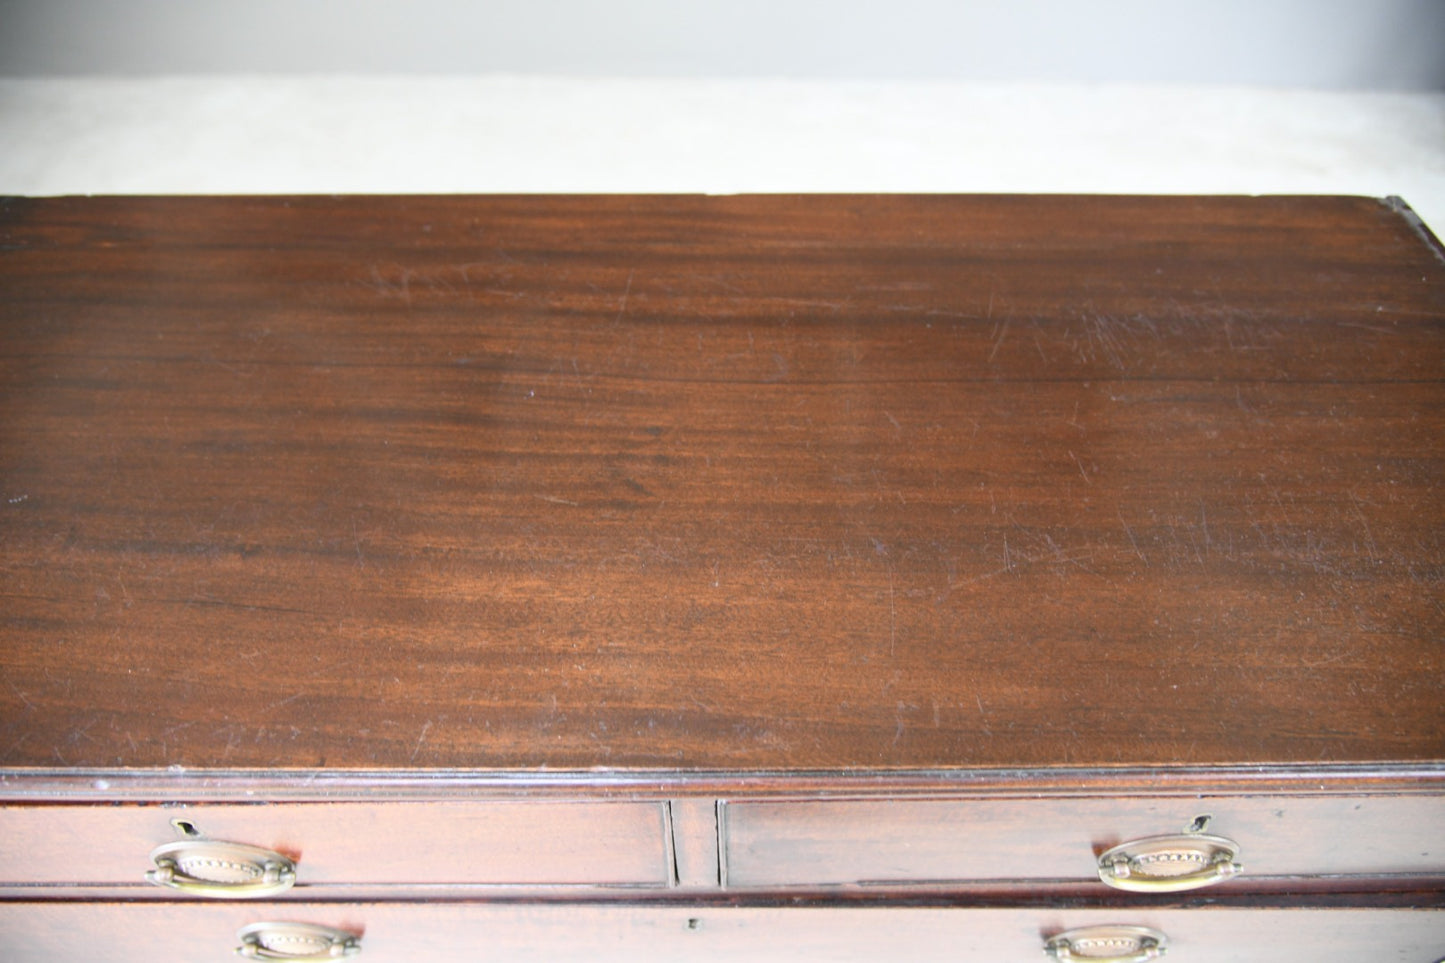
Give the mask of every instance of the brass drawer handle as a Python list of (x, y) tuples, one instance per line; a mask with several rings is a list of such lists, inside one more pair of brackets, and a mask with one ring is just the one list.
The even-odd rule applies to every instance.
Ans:
[(1159, 958), (1166, 952), (1168, 939), (1162, 932), (1144, 926), (1102, 925), (1074, 929), (1054, 935), (1045, 943), (1045, 953), (1059, 963), (1146, 963)]
[(244, 927), (236, 934), (240, 944), (235, 951), (246, 959), (274, 960), (330, 960), (354, 956), (361, 952), (360, 938), (350, 932), (316, 924), (284, 922), (261, 922)]
[(216, 898), (254, 898), (274, 895), (289, 889), (297, 879), (293, 861), (276, 852), (258, 847), (216, 840), (192, 839), (163, 844), (152, 851), (151, 856), (156, 868), (146, 873), (146, 879), (156, 885), (167, 886), (188, 894)]
[(1147, 837), (1125, 842), (1106, 851), (1098, 858), (1098, 874), (1103, 882), (1118, 889), (1139, 892), (1175, 892), (1208, 886), (1238, 875), (1243, 870), (1237, 859), (1241, 847), (1233, 841), (1219, 836), (1191, 833), (1187, 834)]

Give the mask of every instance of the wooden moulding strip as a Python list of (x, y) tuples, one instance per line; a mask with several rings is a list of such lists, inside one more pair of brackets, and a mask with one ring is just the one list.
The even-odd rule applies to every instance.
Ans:
[(391, 770), (70, 769), (0, 768), (0, 802), (244, 802), (357, 800), (455, 800), (489, 798), (570, 797), (657, 799), (696, 797), (814, 798), (907, 796), (911, 798), (1150, 796), (1414, 794), (1445, 794), (1445, 762), (1391, 764), (1158, 767), (767, 772), (744, 771), (587, 770), (583, 771)]

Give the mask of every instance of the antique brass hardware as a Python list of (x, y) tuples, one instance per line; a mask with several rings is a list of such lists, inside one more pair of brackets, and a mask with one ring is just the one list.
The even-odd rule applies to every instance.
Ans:
[(146, 873), (146, 879), (155, 884), (169, 887), (188, 894), (213, 898), (245, 899), (275, 895), (289, 889), (296, 880), (295, 864), (288, 858), (271, 850), (243, 844), (204, 839), (186, 839), (159, 846), (150, 853), (156, 868)]
[(1240, 874), (1243, 868), (1237, 861), (1240, 849), (1238, 844), (1224, 837), (1193, 833), (1135, 839), (1113, 847), (1098, 857), (1098, 873), (1103, 882), (1118, 889), (1139, 892), (1175, 892), (1208, 886)]
[(321, 925), (290, 922), (263, 922), (249, 925), (238, 931), (237, 938), (241, 945), (235, 951), (244, 958), (266, 960), (314, 961), (331, 960), (354, 956), (361, 952), (360, 938), (353, 933)]
[(1167, 937), (1160, 931), (1141, 926), (1119, 925), (1099, 925), (1068, 930), (1049, 938), (1045, 945), (1045, 953), (1060, 963), (1147, 963), (1162, 956), (1167, 948)]

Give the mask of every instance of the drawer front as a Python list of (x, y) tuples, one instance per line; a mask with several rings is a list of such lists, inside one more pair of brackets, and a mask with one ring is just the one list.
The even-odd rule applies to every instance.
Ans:
[(1445, 911), (1340, 909), (1071, 910), (889, 908), (730, 908), (604, 904), (286, 904), (278, 909), (255, 904), (0, 903), (0, 955), (10, 963), (48, 963), (64, 959), (117, 963), (233, 961), (241, 928), (276, 919), (325, 925), (360, 935), (360, 961), (371, 963), (548, 961), (552, 963), (775, 960), (882, 961), (1041, 960), (1045, 938), (1065, 930), (1119, 923), (1151, 927), (1167, 936), (1169, 960), (1244, 963), (1431, 963), (1445, 952)]
[(1430, 796), (1291, 797), (1111, 799), (734, 801), (722, 807), (726, 880), (730, 887), (753, 887), (1009, 880), (1084, 880), (1096, 878), (1097, 854), (1121, 842), (1143, 837), (1179, 833), (1207, 814), (1207, 833), (1228, 837), (1240, 844), (1244, 878), (1270, 876), (1445, 874), (1445, 798)]
[(323, 884), (375, 885), (408, 884), (585, 885), (666, 886), (671, 881), (664, 804), (653, 802), (576, 802), (527, 800), (456, 803), (355, 803), (162, 806), (16, 806), (0, 808), (0, 874), (6, 884), (142, 884), (152, 848), (181, 838), (171, 820), (185, 820), (206, 837), (266, 847), (296, 860), (298, 889)]

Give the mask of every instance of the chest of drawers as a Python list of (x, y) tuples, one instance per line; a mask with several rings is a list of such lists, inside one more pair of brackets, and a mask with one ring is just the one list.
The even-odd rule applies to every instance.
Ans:
[(519, 959), (1133, 960), (1437, 960), (1445, 955), (1445, 592), (1445, 265), (1438, 245), (1401, 203), (1354, 198), (684, 197), (15, 198), (0, 205), (0, 954), (18, 961), (265, 958)]

